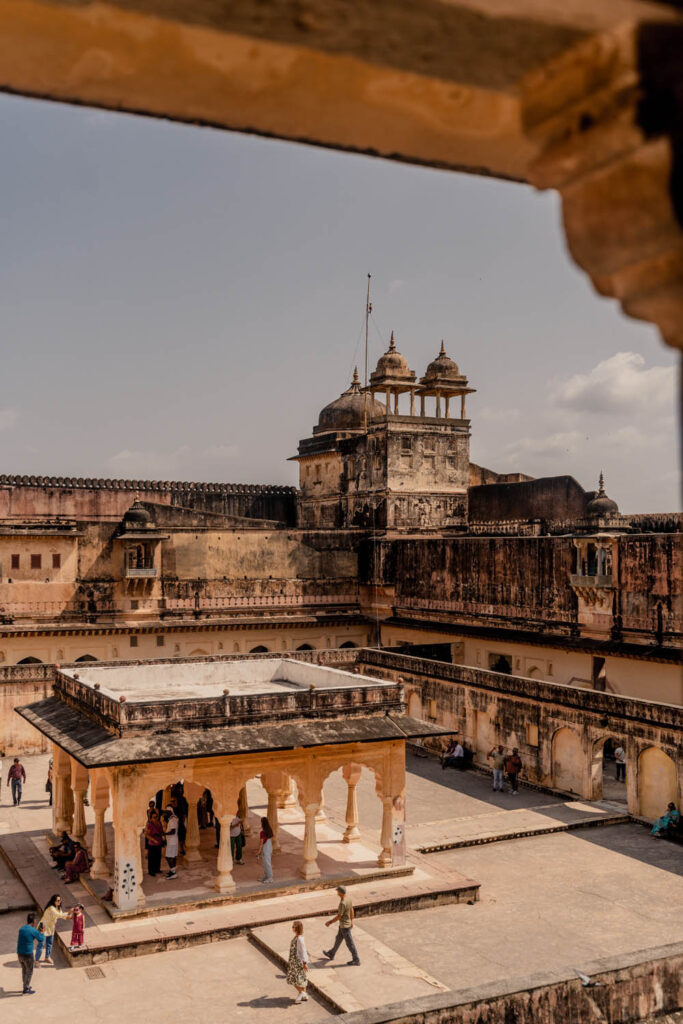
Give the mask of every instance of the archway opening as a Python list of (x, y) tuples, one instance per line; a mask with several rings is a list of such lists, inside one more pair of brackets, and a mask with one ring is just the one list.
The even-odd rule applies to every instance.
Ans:
[(251, 654), (264, 653), (268, 653), (269, 649), (263, 645), (258, 645), (250, 650), (249, 653)]
[(617, 736), (609, 736), (598, 739), (593, 746), (591, 769), (591, 800), (607, 800), (625, 805), (627, 803), (625, 742)]
[(346, 641), (340, 644), (340, 649), (352, 649), (357, 647), (357, 644), (352, 641)]
[(642, 751), (638, 760), (638, 814), (652, 820), (664, 814), (668, 803), (672, 800), (679, 808), (676, 764), (664, 751), (657, 747), (649, 747)]
[(74, 660), (78, 663), (91, 662), (95, 662), (99, 659), (90, 654), (84, 654)]
[(35, 657), (29, 656), (20, 660), (17, 664), (21, 665), (30, 664), (43, 664), (42, 660)]
[(305, 643), (300, 645), (295, 649), (298, 651), (311, 651), (315, 649), (312, 645)]

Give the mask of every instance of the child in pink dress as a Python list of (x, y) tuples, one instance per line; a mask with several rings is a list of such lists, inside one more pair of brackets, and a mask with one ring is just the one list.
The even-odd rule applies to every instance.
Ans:
[(73, 922), (70, 951), (74, 951), (81, 948), (84, 944), (84, 910), (83, 905), (77, 904), (74, 909), (73, 916)]

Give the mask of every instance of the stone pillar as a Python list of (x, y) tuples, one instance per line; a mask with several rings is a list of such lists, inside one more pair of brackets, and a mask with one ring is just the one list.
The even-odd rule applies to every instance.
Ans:
[(362, 769), (360, 765), (351, 763), (344, 766), (343, 775), (347, 783), (346, 828), (342, 839), (346, 844), (360, 840), (360, 832), (358, 826), (358, 812), (356, 788), (361, 776)]
[(277, 806), (280, 810), (297, 806), (297, 799), (295, 791), (295, 783), (291, 776), (285, 776), (285, 783), (282, 789), (278, 791)]
[(71, 833), (73, 825), (73, 816), (71, 788), (71, 765), (69, 757), (62, 749), (53, 743), (53, 767), (54, 771), (53, 778), (53, 830), (57, 836), (63, 831)]
[(441, 417), (441, 395), (437, 390), (436, 395), (436, 417), (439, 418)]
[(280, 852), (280, 847), (278, 837), (279, 828), (278, 817), (278, 800), (281, 795), (286, 782), (287, 777), (280, 772), (264, 772), (261, 777), (262, 784), (266, 790), (268, 796), (267, 809), (267, 817), (273, 833), (273, 841), (272, 839), (273, 852)]
[(317, 861), (317, 847), (315, 827), (316, 815), (319, 809), (319, 802), (305, 804), (304, 808), (305, 820), (303, 847), (303, 861), (299, 872), (302, 877), (307, 880), (319, 878), (321, 874)]
[(424, 394), (420, 394), (420, 416), (423, 417), (425, 416), (425, 398)]
[(415, 414), (415, 394), (414, 389), (410, 389), (410, 415), (412, 418)]
[(382, 815), (381, 834), (380, 838), (381, 850), (377, 862), (379, 866), (388, 866), (392, 864), (392, 834), (393, 830), (392, 809), (392, 797), (382, 797), (383, 810)]
[(142, 867), (141, 863), (140, 842), (141, 828), (133, 822), (121, 822), (116, 827), (114, 886), (114, 904), (121, 910), (135, 910), (139, 907), (144, 905), (145, 899), (141, 886)]
[(327, 820), (326, 812), (324, 806), (324, 794), (321, 793), (318, 810), (316, 813), (316, 821), (322, 822)]
[(233, 815), (229, 813), (218, 817), (221, 827), (220, 840), (217, 861), (217, 874), (215, 884), (215, 890), (220, 893), (228, 893), (234, 891), (236, 887), (232, 873), (233, 864), (230, 841), (230, 825)]
[(395, 390), (394, 395), (394, 412), (397, 416), (399, 412), (399, 392)]
[(87, 834), (84, 807), (84, 801), (88, 787), (88, 774), (86, 769), (76, 761), (71, 758), (71, 787), (73, 794), (74, 809), (73, 826), (73, 838), (79, 842), (87, 850), (86, 838)]
[(243, 822), (245, 835), (251, 834), (251, 828), (248, 822), (249, 810), (246, 787), (246, 785), (240, 789), (238, 799), (238, 809), (239, 815)]
[(461, 419), (466, 419), (466, 395), (463, 393), (461, 396)]
[(201, 861), (202, 857), (199, 851), (200, 843), (200, 835), (197, 811), (197, 802), (193, 797), (188, 800), (188, 808), (187, 825), (185, 843), (185, 854), (182, 861), (187, 865), (193, 862)]
[(449, 418), (450, 395), (446, 395), (445, 398), (445, 418)]
[(98, 772), (94, 778), (92, 787), (93, 807), (95, 815), (95, 824), (92, 848), (92, 854), (94, 861), (90, 871), (91, 878), (109, 878), (109, 872), (106, 861), (107, 852), (107, 846), (104, 816), (109, 803), (109, 792), (108, 781), (104, 773)]

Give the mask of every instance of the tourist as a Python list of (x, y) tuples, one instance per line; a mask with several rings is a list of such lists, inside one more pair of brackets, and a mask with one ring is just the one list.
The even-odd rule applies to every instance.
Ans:
[(239, 813), (239, 807), (235, 815), (230, 824), (230, 837), (231, 853), (234, 863), (244, 866), (243, 851), (245, 843), (245, 837), (243, 823)]
[(53, 800), (53, 776), (54, 772), (53, 763), (53, 759), (50, 759), (48, 767), (46, 783), (45, 784), (45, 790), (48, 795), (49, 802), (49, 806), (52, 806)]
[(446, 760), (452, 756), (456, 746), (456, 742), (455, 738), (451, 738), (448, 744), (447, 748), (440, 758), (442, 769), (445, 769), (446, 765)]
[(62, 899), (59, 894), (55, 894), (50, 899), (39, 922), (43, 933), (36, 952), (36, 966), (40, 963), (43, 950), (45, 954), (43, 963), (53, 965), (53, 961), (51, 956), (57, 921), (61, 919), (70, 919), (73, 911), (66, 912), (62, 910)]
[(458, 740), (453, 739), (444, 757), (442, 767), (452, 767), (463, 770), (465, 762), (464, 749)]
[(308, 983), (308, 965), (309, 959), (303, 935), (304, 930), (303, 921), (295, 920), (292, 925), (294, 936), (290, 944), (289, 955), (286, 978), (286, 982), (296, 988), (298, 995), (294, 1000), (296, 1004), (309, 1000), (306, 991)]
[(522, 762), (518, 752), (518, 748), (514, 747), (512, 754), (507, 759), (505, 763), (505, 767), (511, 787), (512, 794), (515, 795), (518, 793), (518, 777), (522, 767)]
[(168, 805), (166, 809), (166, 823), (165, 832), (166, 858), (169, 870), (164, 877), (167, 879), (173, 879), (177, 878), (176, 867), (179, 846), (178, 839), (178, 828), (179, 822), (174, 809), (173, 805)]
[(76, 904), (73, 910), (73, 923), (70, 947), (71, 952), (75, 951), (83, 947), (84, 943), (84, 926), (85, 922), (84, 913), (84, 908), (82, 904)]
[(652, 838), (660, 838), (663, 833), (665, 834), (676, 831), (680, 821), (680, 815), (673, 802), (669, 802), (666, 813), (661, 817), (655, 820), (651, 832)]
[(145, 828), (145, 841), (147, 850), (148, 870), (148, 874), (153, 877), (161, 873), (161, 856), (164, 839), (164, 831), (160, 818), (155, 806), (147, 820)]
[(257, 855), (257, 860), (261, 860), (263, 865), (264, 875), (259, 881), (263, 883), (273, 882), (272, 864), (273, 832), (267, 817), (261, 817), (261, 823), (260, 840)]
[(79, 880), (80, 874), (85, 873), (89, 868), (89, 864), (87, 851), (78, 841), (74, 841), (74, 855), (72, 859), (65, 862), (64, 871), (65, 884), (71, 884)]
[(66, 831), (61, 832), (61, 841), (59, 845), (50, 847), (49, 852), (55, 862), (57, 862), (50, 866), (63, 872), (66, 862), (73, 859), (75, 852), (75, 844)]
[(626, 755), (623, 748), (620, 744), (614, 751), (614, 755), (616, 770), (616, 781), (625, 781), (626, 761)]
[(325, 923), (328, 927), (338, 922), (339, 926), (332, 950), (323, 950), (323, 954), (332, 961), (341, 943), (345, 942), (352, 958), (347, 965), (359, 966), (360, 962), (353, 938), (352, 931), (354, 920), (354, 911), (351, 899), (348, 895), (345, 886), (339, 885), (336, 890), (340, 899), (336, 916)]
[(18, 757), (15, 757), (8, 773), (7, 782), (8, 788), (11, 784), (11, 791), (14, 806), (18, 806), (21, 802), (23, 783), (26, 783), (26, 774), (23, 766)]
[(504, 792), (504, 774), (506, 759), (503, 745), (499, 744), (497, 748), (493, 747), (487, 756), (493, 763), (493, 791)]
[(32, 912), (27, 915), (26, 924), (19, 929), (17, 940), (17, 955), (22, 969), (23, 994), (34, 994), (35, 990), (31, 987), (31, 983), (35, 964), (34, 948), (37, 942), (39, 950), (43, 940), (43, 934), (41, 930), (35, 928), (35, 922), (36, 914)]

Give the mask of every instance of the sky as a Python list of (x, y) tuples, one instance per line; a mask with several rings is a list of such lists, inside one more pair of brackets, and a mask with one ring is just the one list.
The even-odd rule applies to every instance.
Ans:
[(371, 370), (395, 331), (396, 345), (420, 377), (442, 343), (476, 390), (468, 399), (472, 460), (500, 472), (520, 471), (536, 476), (571, 474), (589, 491), (603, 468), (608, 492), (623, 512), (672, 511), (679, 507), (674, 355), (651, 326), (624, 318), (615, 302), (599, 298), (566, 252), (558, 197), (521, 185), (220, 131), (0, 95), (3, 154), (0, 171), (0, 473), (296, 484), (297, 466), (286, 461), (317, 421), (319, 410), (348, 386), (355, 362), (362, 368), (366, 274), (372, 273)]

